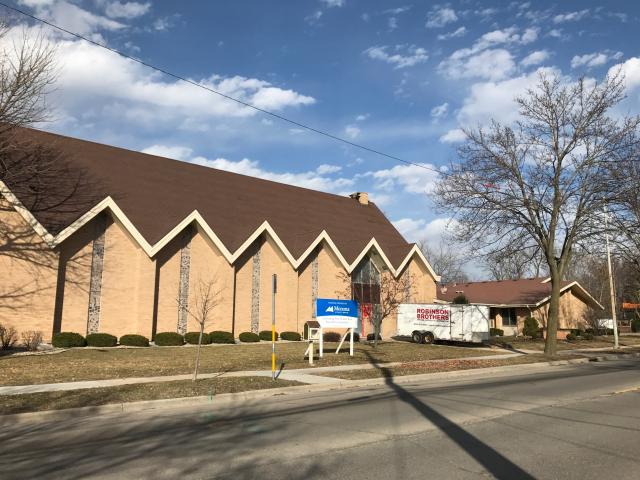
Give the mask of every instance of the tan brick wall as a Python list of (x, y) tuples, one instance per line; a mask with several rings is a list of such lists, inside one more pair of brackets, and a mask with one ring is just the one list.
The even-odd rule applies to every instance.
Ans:
[(272, 274), (277, 274), (278, 282), (276, 300), (276, 328), (277, 332), (286, 331), (298, 331), (302, 328), (298, 324), (297, 311), (298, 275), (272, 239), (268, 237), (261, 247), (260, 314), (259, 330), (270, 330), (272, 313)]
[[(313, 256), (310, 256), (299, 268), (298, 274), (297, 297), (297, 322), (298, 328), (293, 331), (303, 334), (304, 325), (307, 321), (312, 320), (314, 307), (312, 300), (312, 267), (311, 265)], [(320, 271), (320, 264), (319, 266), (319, 273)]]
[(157, 280), (156, 309), (156, 333), (169, 331), (173, 332), (177, 331), (178, 312), (177, 301), (180, 272), (180, 248), (182, 240), (180, 234), (156, 255)]
[[(251, 309), (252, 287), (252, 273), (253, 267), (252, 260), (253, 256), (257, 249), (257, 243), (244, 252), (236, 263), (236, 269), (235, 312), (235, 336), (237, 337), (240, 333), (251, 331)], [(265, 306), (261, 306), (261, 311), (264, 307)], [(227, 330), (231, 331), (231, 327)]]
[[(210, 332), (216, 330), (231, 331), (232, 314), (233, 276), (233, 268), (227, 261), (217, 247), (204, 237), (200, 231), (191, 240), (191, 258), (189, 296), (189, 306), (194, 312), (198, 312), (198, 304), (201, 304), (204, 297), (202, 288), (212, 283), (212, 291), (219, 292), (218, 299), (218, 304), (211, 313), (210, 318), (205, 326), (205, 332)], [(190, 314), (188, 325), (188, 331), (199, 331), (199, 324)], [(174, 301), (178, 291), (176, 282)], [(178, 253), (178, 274), (179, 272), (179, 251)]]
[(150, 337), (152, 324), (155, 276), (155, 260), (150, 259), (118, 223), (114, 222), (108, 225), (105, 236), (104, 266), (101, 299), (100, 332), (110, 333), (119, 337), (125, 334), (139, 334)]
[(19, 332), (27, 330), (40, 330), (46, 340), (50, 339), (53, 327), (54, 310), (58, 263), (58, 254), (50, 249), (46, 243), (35, 233), (31, 227), (1, 196), (0, 199), (0, 261), (0, 321), (3, 325), (15, 327)]
[(59, 248), (60, 252), (61, 263), (64, 267), (64, 279), (63, 292), (59, 292), (58, 316), (60, 321), (59, 330), (75, 332), (85, 335), (87, 330), (88, 307), (92, 257), (93, 242), (96, 235), (96, 220), (88, 223), (61, 244)]

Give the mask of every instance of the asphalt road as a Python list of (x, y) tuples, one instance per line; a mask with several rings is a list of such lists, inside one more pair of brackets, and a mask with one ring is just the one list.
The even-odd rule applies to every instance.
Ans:
[(431, 381), (399, 386), (389, 379), (386, 386), (339, 391), (278, 396), (234, 405), (221, 399), (203, 407), (186, 407), (61, 420), (15, 421), (0, 418), (0, 479), (62, 478), (159, 479), (189, 478), (272, 479), (412, 479), (487, 478), (640, 479), (640, 361), (634, 360), (551, 367), (543, 372), (523, 366), (522, 372), (470, 377), (453, 381)]

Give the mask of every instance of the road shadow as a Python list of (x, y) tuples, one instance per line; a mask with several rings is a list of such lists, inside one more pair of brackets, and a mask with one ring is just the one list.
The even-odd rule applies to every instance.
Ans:
[(534, 477), (494, 449), (464, 429), (421, 401), (414, 395), (393, 381), (393, 372), (388, 368), (380, 365), (365, 351), (370, 360), (371, 364), (379, 370), (385, 379), (386, 385), (392, 389), (400, 400), (411, 406), (425, 418), (434, 424), (441, 431), (481, 465), (497, 479), (516, 479), (523, 480), (534, 479)]

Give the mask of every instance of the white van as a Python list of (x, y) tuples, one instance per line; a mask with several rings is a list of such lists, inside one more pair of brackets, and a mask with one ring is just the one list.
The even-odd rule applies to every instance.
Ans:
[(399, 304), (397, 314), (397, 335), (411, 337), (415, 343), (432, 343), (436, 340), (445, 340), (480, 343), (489, 340), (490, 315), (488, 306), (468, 304), (463, 305), (455, 304)]

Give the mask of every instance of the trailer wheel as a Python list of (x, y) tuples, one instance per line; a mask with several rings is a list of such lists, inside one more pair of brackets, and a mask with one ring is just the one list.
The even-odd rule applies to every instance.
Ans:
[(412, 339), (414, 343), (420, 344), (424, 343), (424, 338), (421, 332), (415, 331), (412, 334)]
[(433, 344), (435, 339), (433, 334), (429, 332), (426, 332), (423, 337), (423, 339), (424, 343), (429, 344)]

